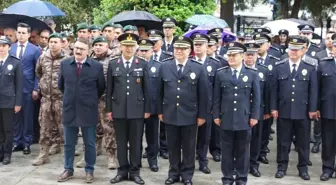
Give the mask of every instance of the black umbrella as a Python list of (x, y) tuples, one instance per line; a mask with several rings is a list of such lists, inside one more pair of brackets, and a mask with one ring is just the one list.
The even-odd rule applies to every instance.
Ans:
[(42, 21), (38, 19), (31, 17), (23, 15), (9, 14), (0, 14), (0, 27), (5, 28), (12, 28), (16, 29), (18, 23), (25, 23), (29, 25), (32, 29), (33, 30), (37, 29), (38, 30), (48, 30), (51, 32), (52, 32), (51, 28), (46, 24)]
[(124, 11), (114, 16), (110, 21), (116, 23), (120, 24), (124, 26), (127, 25), (144, 26), (148, 29), (161, 29), (162, 27), (161, 19), (160, 19), (154, 15), (145, 11)]

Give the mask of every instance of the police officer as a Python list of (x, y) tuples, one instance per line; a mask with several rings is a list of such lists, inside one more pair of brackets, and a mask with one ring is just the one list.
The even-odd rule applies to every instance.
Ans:
[(227, 43), (223, 43), (222, 35), (223, 33), (223, 29), (221, 28), (214, 28), (210, 30), (209, 30), (207, 34), (210, 35), (217, 37), (218, 41), (218, 43), (216, 53), (217, 55), (224, 56), (226, 54), (227, 48), (225, 44)]
[(315, 29), (314, 26), (306, 24), (302, 24), (298, 26), (299, 31), (300, 35), (305, 37), (309, 39), (310, 43), (308, 46), (308, 48), (307, 55), (308, 55), (314, 58), (317, 58), (316, 54), (322, 50), (315, 44), (311, 42), (311, 41), (313, 37), (314, 29)]
[(192, 42), (189, 38), (182, 36), (178, 36), (174, 38), (174, 57), (162, 63), (160, 70), (160, 77), (158, 106), (159, 116), (160, 120), (166, 123), (167, 140), (169, 155), (169, 160), (170, 168), (168, 174), (168, 178), (165, 182), (165, 184), (173, 184), (180, 181), (180, 176), (185, 185), (192, 185), (192, 179), (195, 167), (195, 159), (196, 139), (197, 127), (202, 125), (205, 123), (207, 114), (207, 105), (208, 97), (206, 88), (208, 84), (204, 70), (201, 64), (188, 58), (191, 51)]
[[(221, 127), (222, 160), (221, 166), (222, 174), (222, 185), (231, 185), (235, 182), (236, 185), (246, 185), (247, 181), (249, 162), (249, 153), (251, 134), (251, 128), (257, 124), (260, 116), (260, 91), (259, 76), (255, 69), (248, 67), (243, 64), (243, 54), (246, 50), (245, 46), (237, 42), (229, 43), (228, 54), (229, 60), (228, 60), (230, 67), (225, 67), (218, 69), (216, 76), (214, 91), (214, 105), (213, 110), (215, 123)], [(236, 170), (236, 175), (235, 180), (233, 177), (234, 167)]]
[(271, 42), (271, 29), (267, 27), (263, 28), (255, 28), (254, 30), (254, 34), (262, 34), (260, 33), (267, 34), (269, 36), (270, 40), (270, 45), (268, 51), (269, 54), (275, 57), (280, 58), (282, 54), (280, 47), (278, 44), (274, 43)]
[(138, 50), (146, 60), (148, 62), (147, 67), (148, 74), (150, 83), (150, 89), (149, 94), (151, 98), (151, 114), (149, 118), (145, 119), (145, 134), (147, 145), (145, 154), (151, 171), (156, 172), (159, 170), (157, 157), (159, 152), (159, 139), (158, 141), (159, 133), (159, 122), (157, 106), (157, 89), (158, 85), (159, 73), (161, 62), (154, 60), (152, 56), (153, 54), (153, 46), (156, 44), (150, 40), (146, 39), (141, 39), (138, 43), (139, 47)]
[(299, 176), (306, 181), (310, 179), (308, 172), (309, 151), (310, 133), (309, 119), (311, 119), (316, 115), (317, 105), (317, 82), (315, 66), (301, 59), (305, 41), (299, 37), (291, 37), (289, 40), (288, 52), (289, 58), (280, 62), (278, 62), (272, 72), (271, 89), (271, 102), (270, 107), (273, 118), (278, 119), (277, 126), (277, 157), (278, 169), (275, 175), (276, 178), (283, 178), (286, 174), (289, 159), (288, 158), (293, 132), (296, 138), (296, 145), (298, 149), (299, 161), (297, 167), (299, 171)]
[(244, 56), (244, 62), (246, 66), (257, 69), (258, 77), (259, 75), (260, 87), (261, 100), (260, 109), (260, 115), (258, 119), (258, 124), (252, 128), (252, 134), (250, 146), (250, 174), (256, 177), (260, 177), (262, 175), (259, 171), (259, 164), (258, 160), (260, 152), (263, 124), (263, 120), (267, 118), (267, 119), (271, 117), (269, 107), (269, 86), (268, 82), (269, 78), (269, 70), (267, 66), (260, 63), (256, 63), (258, 57), (257, 52), (260, 45), (255, 43), (248, 43), (244, 45), (247, 49)]
[[(322, 129), (322, 169), (323, 173), (320, 177), (320, 180), (325, 181), (329, 180), (332, 176), (334, 172), (335, 168), (334, 168), (336, 153), (335, 155), (336, 142), (335, 138), (336, 134), (336, 98), (336, 89), (335, 85), (336, 81), (336, 61), (334, 57), (326, 57), (320, 61), (317, 72), (317, 75), (319, 83), (319, 97), (318, 118), (321, 118), (322, 124), (321, 123)], [(332, 38), (333, 42), (333, 47), (332, 51), (336, 53), (336, 34), (333, 34)]]
[(3, 165), (7, 165), (11, 163), (11, 159), (13, 143), (13, 125), (15, 113), (18, 113), (21, 109), (22, 104), (23, 86), (23, 72), (20, 60), (13, 56), (9, 55), (10, 45), (11, 47), (11, 39), (5, 36), (1, 36), (0, 39), (0, 103), (0, 113), (1, 117), (0, 122), (0, 161)]
[(208, 91), (207, 115), (205, 124), (204, 124), (198, 128), (197, 139), (196, 153), (198, 158), (199, 164), (199, 170), (206, 174), (210, 174), (211, 170), (208, 167), (208, 161), (207, 156), (210, 140), (212, 123), (213, 123), (212, 113), (213, 95), (213, 86), (217, 69), (221, 66), (218, 59), (212, 57), (208, 57), (206, 52), (207, 52), (208, 43), (210, 39), (208, 35), (196, 33), (190, 36), (193, 41), (193, 45), (195, 56), (193, 59), (201, 64), (202, 64), (204, 71), (208, 78), (208, 83), (207, 87)]
[[(139, 38), (136, 34), (127, 33), (119, 36), (118, 39), (121, 45), (122, 55), (111, 60), (108, 67), (107, 78), (107, 90), (106, 94), (107, 110), (108, 120), (114, 120), (116, 133), (117, 147), (117, 156), (119, 164), (118, 173), (110, 182), (114, 184), (128, 179), (133, 181), (138, 184), (143, 184), (145, 183), (140, 176), (139, 171), (141, 156), (141, 144), (143, 132), (144, 120), (145, 119), (149, 118), (151, 109), (150, 108), (149, 81), (146, 61), (135, 56), (137, 42)], [(128, 152), (128, 143), (129, 145), (129, 155)]]
[(228, 65), (228, 63), (226, 59), (223, 59), (225, 58), (221, 56), (216, 53), (218, 44), (218, 38), (216, 36), (212, 35), (208, 35), (210, 39), (208, 43), (207, 55), (210, 57), (218, 59), (220, 64), (220, 67), (223, 67)]
[(162, 50), (170, 52), (173, 52), (174, 48), (173, 47), (173, 42), (174, 34), (176, 31), (176, 26), (177, 22), (174, 18), (170, 17), (169, 17), (162, 19), (162, 24), (164, 35), (164, 39), (162, 47)]

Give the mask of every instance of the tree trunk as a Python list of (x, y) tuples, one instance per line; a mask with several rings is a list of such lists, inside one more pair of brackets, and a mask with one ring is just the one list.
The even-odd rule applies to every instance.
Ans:
[(291, 14), (291, 18), (298, 18), (298, 14), (301, 6), (301, 1), (303, 0), (295, 0), (292, 8)]
[(282, 0), (277, 2), (281, 3), (280, 4), (280, 17), (283, 19), (285, 19), (289, 17), (289, 12), (288, 14), (289, 10), (289, 3), (288, 1), (290, 0)]
[(228, 25), (231, 29), (231, 30), (235, 29), (233, 28), (234, 24), (234, 18), (233, 11), (234, 7), (234, 3), (233, 1), (235, 0), (219, 0), (221, 1), (220, 18), (226, 21)]

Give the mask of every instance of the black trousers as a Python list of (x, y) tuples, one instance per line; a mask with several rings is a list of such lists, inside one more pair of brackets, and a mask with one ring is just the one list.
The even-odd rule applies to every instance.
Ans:
[[(135, 176), (139, 175), (139, 168), (141, 160), (141, 144), (143, 132), (144, 123), (144, 119), (114, 119), (114, 123), (116, 136), (117, 146), (117, 156), (119, 164), (118, 173), (120, 175), (125, 176), (129, 174), (131, 176)], [(129, 155), (128, 154), (128, 142), (129, 144)]]
[[(232, 184), (235, 180), (236, 184), (247, 183), (247, 179), (249, 168), (250, 146), (251, 134), (251, 130), (238, 130), (240, 131), (224, 130), (222, 128), (221, 133), (222, 156), (221, 165), (221, 170), (223, 175), (222, 180), (223, 184), (226, 183)], [(234, 169), (236, 169), (236, 177), (234, 180), (233, 175)]]
[(257, 125), (255, 125), (252, 129), (252, 135), (250, 145), (250, 168), (259, 169), (259, 164), (258, 160), (260, 153), (262, 137), (263, 125), (263, 120), (259, 120)]
[(313, 125), (313, 133), (314, 143), (317, 144), (321, 144), (321, 120), (314, 120)]
[(213, 156), (217, 156), (221, 155), (221, 148), (220, 137), (221, 129), (218, 125), (213, 122), (212, 123), (211, 134), (209, 148), (210, 154)]
[(15, 117), (14, 108), (0, 108), (0, 157), (7, 156), (11, 156), (12, 152), (13, 143), (14, 135), (13, 131), (14, 121)]
[(289, 158), (289, 152), (291, 144), (293, 137), (293, 130), (296, 140), (296, 146), (298, 149), (298, 156), (299, 158), (297, 167), (300, 172), (307, 172), (308, 169), (307, 166), (308, 165), (310, 152), (309, 153), (310, 135), (310, 125), (308, 119), (298, 120), (279, 118), (277, 124), (277, 156), (278, 170), (287, 171), (288, 164)]
[(193, 176), (195, 167), (195, 159), (196, 141), (197, 125), (196, 123), (192, 125), (183, 126), (179, 126), (168, 124), (166, 124), (166, 129), (167, 139), (169, 158), (170, 168), (168, 174), (168, 176), (174, 179), (179, 179), (181, 175), (182, 180), (191, 180)]
[(327, 173), (331, 175), (334, 173), (335, 169), (336, 146), (336, 120), (332, 119), (322, 119), (321, 125), (322, 141), (322, 167), (323, 173)]
[(159, 150), (159, 120), (157, 115), (152, 115), (147, 119), (145, 119), (145, 134), (147, 145), (146, 149), (145, 149), (147, 154), (147, 158), (149, 166), (156, 165), (158, 165), (157, 158)]
[(208, 114), (206, 120), (206, 121), (202, 126), (198, 127), (197, 138), (196, 152), (198, 157), (199, 165), (200, 168), (207, 167), (208, 165), (208, 160), (207, 155), (209, 147), (210, 140), (211, 134), (211, 127), (213, 122), (212, 115), (210, 114)]
[(166, 124), (164, 122), (160, 121), (160, 135), (159, 133), (160, 144), (159, 149), (160, 153), (166, 153), (168, 152), (167, 143), (166, 128)]
[(271, 127), (273, 123), (273, 119), (271, 116), (271, 118), (264, 120), (263, 121), (262, 134), (261, 147), (260, 152), (260, 156), (266, 157), (267, 155), (266, 148), (268, 147), (269, 141), (269, 137), (271, 133)]

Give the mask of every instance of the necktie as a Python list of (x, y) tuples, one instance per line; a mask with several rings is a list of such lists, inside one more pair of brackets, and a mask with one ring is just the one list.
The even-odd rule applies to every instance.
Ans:
[(237, 75), (238, 71), (236, 70), (233, 71), (233, 76), (232, 77), (235, 84), (239, 83), (238, 82)]
[(158, 55), (156, 54), (154, 54), (154, 60), (158, 61)]
[(77, 62), (77, 76), (79, 77), (81, 72), (82, 64), (81, 62)]
[(294, 77), (297, 71), (296, 70), (296, 64), (293, 64), (292, 67), (293, 67), (292, 72), (292, 76)]
[(167, 44), (167, 46), (166, 50), (169, 50), (170, 46), (170, 44)]
[(130, 62), (128, 61), (126, 61), (126, 68), (127, 72), (129, 72), (130, 66), (129, 67)]
[(178, 70), (178, 77), (180, 78), (182, 74), (182, 70), (183, 66), (182, 64), (178, 64), (179, 69)]
[(0, 66), (4, 65), (3, 64), (3, 61), (0, 61)]
[(20, 48), (19, 59), (21, 59), (23, 55), (24, 44), (23, 46), (21, 43)]

